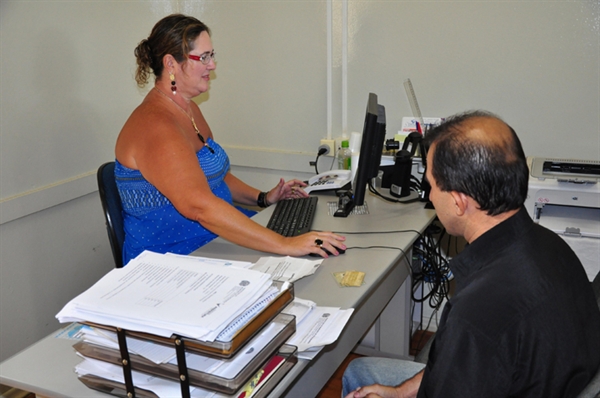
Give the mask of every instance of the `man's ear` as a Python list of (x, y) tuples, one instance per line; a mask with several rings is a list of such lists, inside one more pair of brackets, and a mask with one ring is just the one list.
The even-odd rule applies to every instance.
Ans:
[(466, 194), (455, 191), (451, 191), (449, 192), (455, 203), (456, 215), (462, 216), (468, 209), (470, 204), (469, 198)]

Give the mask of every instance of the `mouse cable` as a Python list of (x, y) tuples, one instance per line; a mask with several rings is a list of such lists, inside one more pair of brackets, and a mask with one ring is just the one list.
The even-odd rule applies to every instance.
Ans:
[(397, 250), (401, 252), (404, 257), (408, 256), (407, 255), (406, 251), (399, 247), (391, 246), (375, 245), (371, 245), (373, 246), (359, 246), (347, 247), (346, 251), (347, 250), (354, 249), (364, 250), (369, 249), (384, 249)]
[[(418, 230), (412, 230), (400, 230), (378, 231), (331, 231), (338, 234), (349, 235), (365, 235), (384, 234), (407, 233), (412, 233), (417, 234), (418, 238), (422, 238), (424, 236)], [(317, 232), (326, 232), (323, 230), (311, 230)], [(388, 247), (391, 248), (396, 248), (394, 247)]]
[(411, 267), (409, 259), (407, 254), (406, 251), (399, 247), (390, 246), (374, 245), (372, 246), (360, 246), (348, 247), (347, 246), (346, 251), (352, 249), (385, 249), (396, 250), (400, 251), (402, 255), (400, 260), (401, 262), (402, 258), (406, 259), (405, 263), (409, 274), (412, 278), (413, 271)]
[[(383, 234), (406, 233), (413, 233), (419, 236), (420, 237), (422, 237), (422, 235), (419, 231), (415, 230), (390, 230), (388, 231), (333, 231), (333, 232), (341, 234), (350, 235), (359, 235), (364, 234), (362, 235)], [(312, 230), (315, 231), (319, 232), (323, 232), (325, 231), (319, 230)]]
[[(333, 231), (340, 234), (349, 235), (355, 235), (362, 234), (366, 235), (377, 234), (405, 233), (415, 233), (418, 237), (416, 242), (423, 238), (422, 233), (416, 230), (394, 230), (390, 231), (375, 231), (359, 232), (355, 232)], [(407, 265), (408, 271), (412, 279), (414, 280), (413, 274), (413, 270), (409, 261), (408, 256), (405, 250), (404, 250), (399, 247), (391, 246), (373, 245), (375, 246), (355, 247), (347, 247), (346, 250), (355, 249), (371, 249), (378, 248), (398, 250), (402, 252), (402, 256), (407, 259)], [(314, 230), (318, 232), (324, 232), (321, 230)]]

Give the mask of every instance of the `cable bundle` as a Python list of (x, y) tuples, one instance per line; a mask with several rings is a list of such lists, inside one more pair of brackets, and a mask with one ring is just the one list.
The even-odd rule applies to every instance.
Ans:
[[(446, 233), (445, 229), (435, 224), (431, 224), (424, 233), (416, 242), (413, 248), (413, 258), (419, 261), (421, 265), (420, 269), (413, 269), (412, 288), (412, 299), (416, 302), (424, 302), (428, 300), (430, 308), (438, 310), (443, 302), (448, 297), (450, 281), (453, 277), (447, 261), (441, 250), (441, 243)], [(421, 282), (423, 283), (423, 291), (427, 286), (430, 290), (420, 298), (415, 297), (415, 292)]]

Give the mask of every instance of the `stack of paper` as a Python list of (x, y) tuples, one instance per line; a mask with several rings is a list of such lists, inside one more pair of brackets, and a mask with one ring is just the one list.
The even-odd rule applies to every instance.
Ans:
[(200, 267), (195, 259), (178, 256), (169, 256), (146, 251), (132, 261), (124, 268), (112, 270), (89, 289), (69, 302), (56, 316), (60, 322), (92, 322), (167, 337), (177, 334), (203, 341), (214, 341), (222, 330), (267, 292), (272, 283), (272, 277), (264, 273), (248, 269), (207, 264)]
[(336, 341), (353, 313), (354, 309), (341, 309), (337, 307), (320, 307), (310, 300), (304, 300), (296, 297), (293, 302), (286, 307), (282, 312), (296, 316), (297, 327), (295, 333), (286, 343), (298, 347), (298, 358), (312, 360), (323, 347)]

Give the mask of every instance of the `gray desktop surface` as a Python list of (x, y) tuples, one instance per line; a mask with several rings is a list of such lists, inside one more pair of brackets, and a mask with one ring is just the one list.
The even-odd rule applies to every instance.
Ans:
[[(378, 285), (390, 270), (403, 256), (422, 231), (426, 228), (435, 216), (435, 211), (424, 209), (423, 203), (414, 203), (407, 205), (392, 204), (373, 197), (368, 197), (370, 214), (364, 215), (351, 215), (347, 218), (337, 218), (329, 215), (327, 203), (336, 201), (336, 196), (320, 195), (312, 230), (333, 231), (346, 237), (345, 243), (348, 248), (347, 253), (337, 256), (331, 256), (323, 261), (321, 266), (314, 275), (295, 282), (295, 293), (297, 297), (311, 300), (322, 306), (333, 306), (345, 308), (354, 307), (365, 299), (373, 288)], [(273, 254), (246, 249), (219, 238), (192, 253), (194, 255), (215, 258), (225, 258), (233, 260), (254, 261)], [(362, 271), (366, 273), (364, 285), (358, 288), (341, 288), (333, 277), (332, 273), (351, 269)], [(273, 207), (254, 216), (255, 221), (265, 225), (271, 215)], [(314, 260), (318, 257), (305, 257)]]
[[(349, 249), (345, 254), (325, 260), (314, 275), (295, 282), (295, 296), (314, 301), (319, 305), (355, 309), (352, 317), (338, 340), (333, 344), (326, 346), (313, 361), (300, 360), (269, 396), (304, 397), (316, 395), (383, 310), (408, 275), (407, 263), (401, 261), (403, 254), (401, 250), (408, 251), (417, 237), (417, 232), (392, 232), (406, 230), (423, 231), (435, 216), (434, 210), (424, 210), (422, 202), (405, 205), (393, 204), (368, 196), (370, 215), (351, 215), (347, 218), (335, 218), (329, 215), (327, 202), (336, 200), (335, 196), (321, 195), (313, 229), (335, 231), (346, 236)], [(108, 395), (89, 389), (78, 381), (73, 369), (80, 360), (72, 348), (74, 341), (58, 338), (52, 334), (0, 364), (0, 383), (36, 393), (41, 396), (88, 397), (105, 397)], [(271, 255), (242, 248), (218, 238), (192, 254), (200, 256), (256, 261), (259, 257)], [(364, 285), (357, 288), (340, 288), (331, 273), (351, 269), (366, 272)], [(258, 222), (265, 224), (272, 211), (272, 207), (255, 216)], [(372, 246), (388, 246), (400, 249), (384, 248), (357, 249)]]
[(72, 347), (76, 341), (59, 338), (55, 338), (55, 332), (18, 353), (0, 364), (0, 383), (26, 391), (35, 393), (37, 397), (72, 397), (107, 398), (106, 394), (90, 389), (78, 380), (74, 370), (75, 365), (82, 361), (76, 354)]
[[(325, 259), (314, 275), (300, 280), (294, 283), (296, 297), (312, 300), (320, 306), (326, 306), (355, 309), (352, 317), (337, 341), (325, 347), (313, 361), (300, 360), (269, 396), (273, 398), (282, 396), (302, 398), (316, 396), (335, 371), (377, 319), (408, 276), (408, 262), (404, 261), (418, 235), (429, 225), (435, 216), (435, 210), (424, 209), (424, 203), (399, 204), (391, 203), (367, 194), (368, 215), (351, 215), (346, 218), (337, 218), (329, 214), (329, 202), (338, 202), (334, 195), (320, 194), (312, 230), (333, 231), (345, 236), (348, 249), (345, 254)], [(199, 256), (255, 261), (259, 258), (271, 254), (254, 251), (234, 245), (222, 239), (218, 239), (192, 253)], [(364, 284), (356, 288), (341, 288), (335, 280), (332, 273), (347, 270), (358, 270), (366, 273)], [(408, 356), (408, 329), (405, 333), (399, 330), (386, 330), (387, 340), (382, 345), (396, 344), (401, 346), (398, 351), (401, 355)], [(274, 209), (270, 208), (254, 216), (257, 222), (265, 225)], [(398, 314), (392, 313), (391, 318), (404, 316), (403, 309), (398, 308)], [(400, 324), (392, 319), (393, 329)]]

